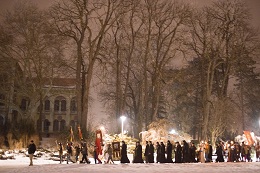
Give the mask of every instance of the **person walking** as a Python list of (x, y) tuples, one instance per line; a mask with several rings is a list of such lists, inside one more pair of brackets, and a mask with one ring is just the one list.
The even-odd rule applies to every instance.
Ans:
[(160, 163), (161, 161), (161, 147), (159, 143), (160, 142), (156, 142), (156, 163)]
[(79, 145), (78, 143), (75, 147), (75, 159), (77, 163), (78, 161), (78, 159), (80, 154), (80, 150), (81, 150)]
[(134, 153), (134, 158), (133, 163), (144, 163), (142, 157), (142, 146), (141, 146), (139, 141), (137, 142), (136, 143), (136, 147)]
[(179, 142), (176, 142), (175, 145), (176, 145), (175, 148), (175, 163), (181, 163), (182, 161), (182, 148)]
[(95, 164), (102, 164), (102, 162), (98, 157), (98, 150), (97, 152), (98, 148), (97, 146), (94, 146), (94, 158)]
[(146, 145), (144, 154), (145, 158), (145, 163), (149, 163), (148, 159), (149, 147), (148, 141), (146, 141)]
[(204, 150), (205, 146), (204, 148), (204, 142), (202, 141), (199, 146), (199, 162), (204, 163), (205, 163), (205, 148)]
[(185, 163), (189, 163), (190, 161), (189, 147), (188, 143), (184, 140), (183, 141), (183, 149), (182, 147), (183, 161)]
[(190, 154), (190, 162), (195, 163), (196, 161), (196, 151), (197, 149), (194, 143), (192, 141), (190, 144), (190, 150), (189, 148)]
[(121, 161), (120, 159), (121, 163), (130, 163), (130, 162), (127, 155), (127, 144), (126, 146), (125, 141), (122, 141), (121, 156)]
[(148, 162), (150, 163), (154, 163), (154, 147), (151, 140), (150, 142), (149, 140), (149, 144), (148, 157)]
[(257, 142), (256, 147), (255, 145), (256, 157), (256, 162), (259, 162), (260, 160), (260, 142)]
[(166, 163), (165, 152), (166, 154), (165, 146), (163, 142), (160, 143), (161, 154), (160, 157), (161, 155), (160, 162), (161, 163)]
[(59, 157), (60, 159), (60, 165), (62, 163), (63, 157), (62, 159), (63, 155), (63, 146), (61, 142), (58, 144)]
[(224, 162), (224, 158), (223, 154), (224, 152), (222, 143), (221, 141), (218, 145), (217, 143), (216, 151), (217, 159), (216, 157), (216, 162)]
[(33, 156), (36, 150), (36, 145), (35, 145), (33, 140), (31, 140), (29, 146), (28, 147), (28, 151), (30, 162), (29, 166), (33, 166)]
[(84, 163), (84, 160), (86, 164), (87, 162), (89, 165), (90, 162), (87, 157), (88, 153), (88, 151), (87, 146), (85, 141), (83, 144), (82, 142), (81, 151), (82, 155), (82, 159), (80, 163)]
[(72, 152), (72, 144), (73, 143), (69, 142), (67, 144), (67, 165), (69, 161), (74, 162), (71, 160)]
[(105, 149), (105, 153), (109, 154), (108, 155), (108, 158), (106, 162), (106, 163), (110, 163), (110, 160), (114, 165), (114, 162), (112, 158), (113, 152), (113, 148), (112, 150), (111, 144), (108, 144), (108, 147), (106, 151)]
[(170, 141), (168, 139), (166, 149), (167, 158), (166, 156), (166, 163), (173, 163), (172, 156), (172, 145)]

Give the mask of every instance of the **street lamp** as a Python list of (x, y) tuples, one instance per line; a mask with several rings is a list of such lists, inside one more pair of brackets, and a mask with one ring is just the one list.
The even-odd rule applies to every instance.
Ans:
[(122, 134), (122, 139), (123, 137), (123, 132), (124, 132), (123, 129), (123, 124), (126, 118), (125, 116), (121, 116), (120, 118), (122, 122), (122, 129), (120, 130), (122, 130), (121, 134), (122, 132), (121, 136)]

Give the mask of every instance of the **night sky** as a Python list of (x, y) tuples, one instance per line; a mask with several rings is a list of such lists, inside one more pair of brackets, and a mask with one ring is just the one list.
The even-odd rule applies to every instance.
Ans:
[[(260, 0), (245, 0), (251, 10), (252, 16), (253, 17), (252, 24), (256, 27), (260, 28)], [(12, 8), (13, 4), (18, 1), (24, 1), (22, 0), (0, 0), (0, 11), (1, 13), (7, 9), (8, 9)], [(48, 8), (51, 4), (55, 2), (57, 0), (32, 0), (30, 1), (34, 2), (39, 5), (40, 8)], [(197, 6), (202, 6), (210, 3), (215, 0), (182, 0), (182, 1), (186, 2), (185, 1)]]

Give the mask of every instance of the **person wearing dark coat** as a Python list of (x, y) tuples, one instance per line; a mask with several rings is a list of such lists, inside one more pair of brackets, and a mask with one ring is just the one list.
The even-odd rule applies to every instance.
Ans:
[(87, 159), (88, 154), (88, 150), (86, 142), (85, 142), (83, 143), (82, 144), (81, 149), (82, 157), (82, 161), (81, 159), (80, 163), (84, 163), (85, 160), (85, 164), (86, 163), (90, 164), (90, 162), (88, 158)]
[(154, 163), (154, 147), (151, 140), (150, 142), (149, 140), (149, 144), (148, 157), (148, 162), (150, 163)]
[(67, 163), (68, 165), (69, 161), (74, 162), (71, 160), (72, 152), (72, 143), (70, 142), (68, 142), (67, 145), (66, 149), (67, 147)]
[(146, 145), (144, 154), (145, 158), (145, 163), (149, 163), (148, 158), (149, 150), (149, 146), (148, 141), (146, 141)]
[(33, 166), (33, 156), (36, 150), (36, 145), (35, 145), (33, 140), (31, 140), (31, 142), (28, 147), (28, 152), (30, 160), (30, 162), (29, 166)]
[(208, 156), (209, 162), (212, 162), (213, 149), (211, 144), (209, 142), (209, 152)]
[(160, 163), (166, 163), (165, 152), (166, 154), (165, 147), (165, 146), (163, 142), (161, 142), (160, 146), (161, 144), (160, 150), (161, 148), (161, 156)]
[(223, 147), (221, 141), (218, 145), (217, 143), (216, 151), (217, 159), (216, 157), (216, 162), (224, 162), (223, 151)]
[(184, 140), (183, 141), (183, 146), (182, 150), (183, 158), (183, 162), (186, 163), (190, 162), (189, 147), (188, 143)]
[(191, 143), (190, 150), (190, 162), (191, 162), (195, 163), (196, 161), (196, 151), (197, 149), (194, 143)]
[(156, 159), (156, 163), (160, 163), (161, 159), (161, 147), (159, 143), (160, 142), (156, 142), (156, 155), (157, 153)]
[(175, 163), (181, 163), (182, 161), (182, 148), (179, 142), (176, 142), (175, 153)]
[(166, 154), (167, 154), (166, 163), (173, 163), (172, 158), (172, 145), (170, 141), (168, 139), (167, 143)]
[(127, 155), (127, 144), (126, 146), (125, 141), (122, 141), (121, 156), (121, 161), (120, 159), (121, 163), (130, 163), (130, 162)]
[(133, 163), (144, 163), (142, 157), (142, 145), (141, 147), (140, 142), (136, 142), (136, 147), (134, 153), (134, 158)]
[(99, 159), (98, 154), (98, 147), (96, 146), (94, 146), (94, 158), (95, 164), (102, 164), (102, 161)]
[(75, 159), (77, 163), (78, 161), (78, 159), (80, 154), (80, 150), (81, 150), (79, 145), (77, 144), (75, 147), (75, 152), (76, 150), (75, 155)]

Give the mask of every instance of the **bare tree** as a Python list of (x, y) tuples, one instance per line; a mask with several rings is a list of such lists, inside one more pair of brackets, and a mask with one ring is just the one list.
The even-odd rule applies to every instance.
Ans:
[[(19, 119), (24, 120), (28, 119), (37, 120), (38, 118), (41, 123), (42, 117), (42, 109), (43, 101), (48, 92), (50, 91), (51, 87), (48, 90), (42, 89), (47, 82), (51, 84), (55, 73), (59, 70), (62, 53), (62, 40), (56, 37), (45, 13), (41, 11), (33, 4), (29, 2), (23, 3), (19, 3), (14, 6), (13, 12), (9, 11), (5, 14), (3, 34), (5, 37), (1, 38), (9, 38), (9, 42), (2, 40), (0, 41), (6, 44), (1, 45), (1, 50), (4, 60), (14, 62), (15, 68), (21, 71), (13, 73), (13, 69), (9, 69), (10, 71), (9, 78), (14, 82), (9, 85), (11, 88), (10, 93), (9, 109), (14, 110), (18, 112)], [(39, 105), (40, 117), (36, 117), (38, 110)], [(41, 124), (38, 128), (39, 132), (41, 131)], [(24, 103), (24, 107), (20, 107), (21, 103)], [(14, 95), (18, 99), (14, 100)]]
[(101, 57), (99, 53), (104, 39), (109, 30), (114, 23), (117, 19), (123, 12), (115, 14), (115, 10), (122, 7), (124, 5), (123, 0), (119, 0), (115, 1), (111, 0), (100, 0), (96, 1), (88, 0), (62, 0), (62, 1), (54, 5), (52, 9), (52, 13), (53, 21), (60, 35), (68, 37), (72, 39), (72, 44), (77, 51), (76, 70), (76, 76), (77, 84), (76, 84), (78, 104), (78, 123), (80, 123), (83, 129), (87, 129), (87, 122), (89, 103), (90, 89), (91, 83), (93, 76), (93, 72), (95, 64), (97, 59)]
[(191, 31), (191, 42), (190, 47), (199, 59), (201, 68), (200, 77), (201, 86), (202, 90), (201, 94), (202, 102), (202, 138), (207, 139), (208, 135), (208, 129), (211, 115), (210, 110), (215, 98), (221, 100), (228, 96), (228, 89), (230, 86), (230, 77), (235, 74), (234, 72), (238, 64), (238, 63), (246, 57), (238, 52), (247, 52), (252, 50), (252, 44), (254, 43), (255, 37), (244, 28), (247, 28), (248, 16), (248, 12), (245, 5), (240, 1), (218, 1), (210, 7), (205, 8), (198, 13), (194, 15), (191, 21), (192, 26)]
[[(176, 56), (180, 50), (182, 35), (182, 29), (189, 15), (188, 6), (177, 2), (159, 1), (132, 1), (130, 8), (127, 14), (118, 21), (118, 26), (115, 30), (115, 47), (112, 46), (108, 49), (109, 53), (107, 53), (118, 66), (113, 70), (120, 69), (121, 73), (112, 73), (112, 75), (118, 74), (117, 86), (115, 91), (121, 99), (119, 107), (122, 107), (123, 113), (127, 112), (134, 122), (139, 124), (137, 131), (141, 131), (143, 127), (147, 128), (150, 123), (158, 117), (161, 107), (160, 103), (163, 99), (163, 76), (162, 74), (165, 68)], [(112, 96), (111, 95), (103, 93), (107, 98)], [(117, 52), (111, 51), (114, 47)], [(116, 61), (112, 56), (118, 57)], [(108, 92), (112, 92), (110, 88)]]

